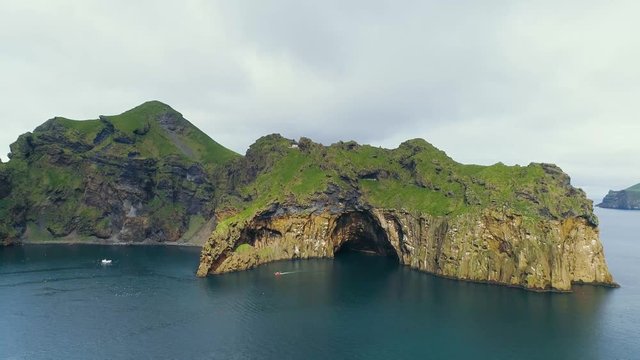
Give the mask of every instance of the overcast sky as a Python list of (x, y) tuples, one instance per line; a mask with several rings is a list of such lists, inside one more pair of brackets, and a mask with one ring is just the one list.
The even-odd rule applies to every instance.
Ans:
[(591, 198), (600, 199), (609, 188), (621, 189), (640, 181), (640, 1), (318, 1), (62, 1), (0, 0), (0, 155), (5, 162), (10, 142), (55, 115), (81, 119), (120, 113), (152, 98), (169, 104), (220, 143), (242, 154), (261, 135), (277, 132), (291, 138), (306, 136), (326, 144), (348, 139), (392, 148), (408, 138), (423, 137), (460, 162), (486, 164), (500, 162), (525, 165), (532, 161), (556, 163), (572, 176), (573, 184), (586, 190)]

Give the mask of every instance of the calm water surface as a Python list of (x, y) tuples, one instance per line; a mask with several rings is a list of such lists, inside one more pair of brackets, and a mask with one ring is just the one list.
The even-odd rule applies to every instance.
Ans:
[[(541, 294), (515, 289), (442, 279), (402, 267), (385, 258), (346, 254), (334, 260), (312, 260), (269, 264), (251, 271), (201, 279), (194, 278), (199, 249), (168, 247), (130, 247), (35, 245), (0, 249), (0, 359), (415, 359), (640, 359), (640, 212), (598, 210), (607, 258), (615, 278), (623, 286), (620, 290), (579, 285), (572, 294)], [(103, 258), (113, 259), (113, 266), (103, 267), (98, 263)], [(273, 276), (274, 271), (295, 271), (278, 278)]]

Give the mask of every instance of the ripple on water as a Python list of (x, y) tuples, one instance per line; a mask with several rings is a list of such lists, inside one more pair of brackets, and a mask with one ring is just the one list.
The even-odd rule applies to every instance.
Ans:
[[(278, 359), (289, 358), (322, 359), (338, 358), (359, 359), (467, 358), (518, 359), (556, 358), (577, 359), (634, 358), (640, 351), (638, 327), (640, 323), (640, 258), (634, 256), (640, 226), (629, 225), (624, 232), (615, 232), (605, 226), (617, 220), (601, 216), (603, 240), (612, 271), (622, 284), (621, 290), (578, 286), (574, 294), (537, 294), (521, 290), (441, 279), (405, 268), (381, 258), (346, 255), (334, 260), (314, 260), (271, 263), (250, 271), (200, 279), (194, 276), (199, 252), (148, 247), (54, 246), (30, 246), (0, 249), (0, 324), (0, 358), (48, 359), (52, 357), (70, 359), (98, 358), (211, 359)], [(95, 262), (104, 257), (115, 260), (111, 267), (102, 267)], [(293, 273), (276, 278), (274, 271)]]

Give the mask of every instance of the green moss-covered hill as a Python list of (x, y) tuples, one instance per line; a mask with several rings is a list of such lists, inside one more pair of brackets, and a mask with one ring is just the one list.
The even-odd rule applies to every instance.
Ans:
[(579, 216), (596, 225), (591, 203), (582, 191), (571, 186), (569, 177), (554, 165), (507, 166), (500, 163), (490, 166), (466, 165), (458, 163), (422, 139), (408, 140), (395, 149), (386, 149), (345, 141), (325, 147), (306, 138), (294, 141), (275, 134), (259, 138), (242, 157), (221, 146), (184, 119), (181, 114), (164, 104), (152, 100), (118, 116), (101, 116), (95, 120), (76, 121), (58, 117), (51, 119), (30, 133), (22, 135), (11, 147), (10, 162), (0, 165), (0, 238), (5, 244), (16, 240), (93, 239), (126, 242), (149, 241), (202, 241), (215, 227), (222, 232), (229, 224), (239, 223), (279, 207), (304, 211), (369, 208), (400, 209), (417, 214), (456, 215), (491, 208), (535, 218), (558, 219)]
[(598, 206), (603, 208), (607, 208), (629, 210), (640, 210), (640, 184), (637, 184), (626, 189), (618, 191), (610, 190)]
[(265, 214), (277, 204), (313, 212), (317, 209), (374, 207), (379, 208), (404, 210), (415, 214), (454, 215), (490, 208), (504, 210), (531, 218), (562, 219), (570, 217), (582, 217), (597, 226), (597, 220), (592, 211), (592, 202), (587, 199), (583, 191), (570, 186), (570, 178), (555, 165), (533, 163), (527, 166), (507, 166), (501, 163), (490, 166), (468, 165), (458, 163), (424, 140), (416, 139), (404, 142), (397, 149), (387, 149), (349, 142), (340, 142), (327, 147), (304, 138), (297, 142), (274, 134), (262, 138), (250, 147), (246, 156), (235, 163), (234, 192), (225, 195), (226, 214), (234, 214), (225, 218), (218, 230), (224, 230), (225, 225), (242, 222), (260, 214)]
[(345, 249), (389, 256), (412, 268), (448, 277), (524, 287), (528, 289), (569, 291), (573, 283), (592, 283), (616, 286), (605, 262), (591, 203), (582, 191), (571, 186), (569, 177), (555, 165), (534, 163), (527, 166), (506, 166), (500, 163), (490, 166), (459, 164), (424, 140), (416, 139), (404, 142), (395, 149), (385, 149), (349, 142), (324, 146), (303, 138), (296, 142), (277, 135), (262, 137), (251, 146), (246, 156), (233, 162), (231, 168), (230, 189), (221, 200), (217, 213), (218, 225), (203, 247), (197, 274), (201, 276), (249, 269), (268, 262), (288, 259), (331, 258)]
[(11, 146), (10, 161), (0, 165), (0, 240), (6, 243), (25, 237), (31, 240), (48, 240), (65, 236), (77, 241), (93, 238), (131, 242), (147, 240), (174, 241), (191, 237), (212, 217), (215, 206), (215, 190), (219, 169), (239, 156), (215, 142), (169, 106), (152, 100), (117, 116), (100, 116), (99, 119), (79, 121), (58, 117), (49, 120), (30, 133), (23, 134)]

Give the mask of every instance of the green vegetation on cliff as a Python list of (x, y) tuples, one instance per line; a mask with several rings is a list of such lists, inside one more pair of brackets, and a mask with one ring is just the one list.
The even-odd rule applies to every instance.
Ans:
[(217, 143), (204, 133), (185, 119), (176, 111), (167, 105), (157, 101), (150, 101), (119, 115), (111, 116), (102, 116), (96, 120), (74, 120), (58, 117), (51, 119), (36, 129), (32, 136), (37, 136), (44, 132), (55, 131), (70, 141), (79, 145), (83, 144), (87, 146), (94, 145), (87, 153), (98, 153), (119, 156), (129, 156), (133, 153), (136, 157), (157, 158), (169, 156), (178, 156), (185, 160), (198, 162), (213, 166), (223, 164), (239, 155)]
[(216, 177), (218, 171), (239, 156), (215, 142), (169, 106), (152, 100), (117, 116), (102, 116), (98, 119), (79, 121), (58, 117), (49, 120), (30, 133), (23, 134), (11, 146), (10, 161), (0, 165), (0, 240), (6, 242), (15, 240), (24, 235), (39, 239), (72, 235), (77, 237), (117, 238), (122, 241), (141, 241), (147, 239), (162, 241), (176, 241), (184, 235), (193, 236), (197, 231), (194, 224), (203, 225), (213, 214)]
[(583, 217), (593, 223), (598, 223), (592, 212), (592, 205), (582, 191), (571, 186), (569, 177), (554, 165), (533, 163), (527, 166), (507, 166), (500, 163), (490, 166), (466, 165), (455, 162), (444, 153), (422, 139), (408, 140), (395, 149), (387, 149), (349, 142), (340, 142), (327, 147), (303, 138), (298, 142), (273, 134), (260, 139), (250, 147), (238, 170), (245, 173), (236, 185), (237, 199), (225, 203), (235, 215), (222, 224), (246, 221), (274, 204), (285, 204), (313, 210), (319, 203), (330, 207), (342, 203), (358, 206), (405, 210), (413, 213), (439, 216), (462, 214), (487, 208), (504, 209), (532, 218), (561, 219), (574, 216)]

